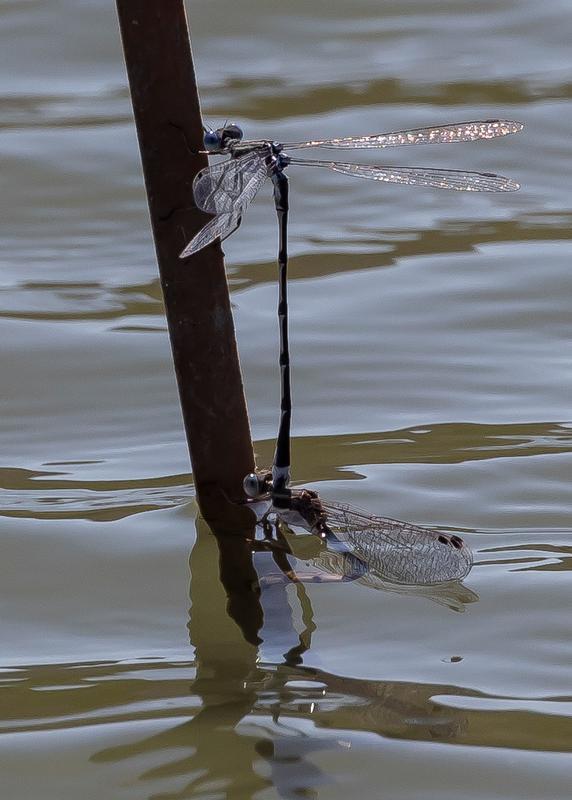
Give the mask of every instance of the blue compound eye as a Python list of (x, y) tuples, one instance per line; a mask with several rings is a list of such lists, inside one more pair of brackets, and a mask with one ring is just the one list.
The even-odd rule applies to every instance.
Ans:
[(219, 133), (215, 131), (207, 131), (204, 135), (204, 145), (206, 150), (211, 151), (215, 151), (220, 149), (221, 145), (221, 139)]

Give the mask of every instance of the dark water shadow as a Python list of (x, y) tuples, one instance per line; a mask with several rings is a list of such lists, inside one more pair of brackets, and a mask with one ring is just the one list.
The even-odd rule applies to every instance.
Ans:
[[(296, 480), (302, 484), (319, 481), (363, 479), (360, 466), (407, 464), (436, 464), (445, 465), (504, 459), (572, 453), (572, 431), (568, 425), (559, 421), (543, 421), (539, 422), (508, 424), (490, 424), (455, 422), (424, 425), (393, 430), (356, 432), (347, 434), (297, 437), (292, 441), (293, 463), (297, 463)], [(270, 465), (273, 455), (274, 439), (256, 441), (257, 463)]]
[[(283, 119), (297, 117), (311, 107), (314, 114), (326, 114), (346, 108), (356, 109), (370, 106), (391, 105), (396, 103), (433, 104), (439, 107), (463, 107), (468, 104), (483, 105), (498, 103), (505, 107), (537, 102), (543, 99), (566, 99), (572, 97), (572, 84), (568, 81), (557, 81), (540, 85), (524, 80), (465, 80), (441, 82), (437, 81), (418, 83), (390, 77), (373, 77), (351, 83), (345, 78), (343, 83), (329, 82), (325, 85), (305, 87), (296, 85), (294, 89), (288, 82), (275, 77), (270, 81), (265, 77), (230, 77), (209, 92), (208, 114), (224, 118), (229, 115), (255, 120), (272, 121), (279, 117)], [(359, 31), (359, 42), (363, 43), (368, 34)], [(346, 32), (345, 39), (351, 39), (353, 34)], [(377, 29), (373, 35), (380, 38)]]

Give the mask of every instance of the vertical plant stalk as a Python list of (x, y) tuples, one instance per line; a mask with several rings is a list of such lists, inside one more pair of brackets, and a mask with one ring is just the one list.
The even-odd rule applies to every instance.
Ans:
[(199, 504), (206, 519), (216, 519), (228, 499), (234, 502), (243, 500), (242, 479), (255, 465), (222, 250), (219, 243), (213, 244), (184, 264), (177, 258), (183, 247), (207, 221), (206, 215), (194, 206), (192, 181), (197, 172), (206, 165), (206, 156), (197, 153), (202, 147), (203, 127), (183, 0), (116, 0), (132, 100), (171, 345), (183, 416)]

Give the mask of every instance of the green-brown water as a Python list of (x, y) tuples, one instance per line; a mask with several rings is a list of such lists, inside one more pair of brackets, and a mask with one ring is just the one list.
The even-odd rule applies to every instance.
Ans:
[[(0, 605), (0, 795), (11, 800), (243, 799), (364, 797), (394, 800), (563, 800), (570, 796), (572, 717), (571, 555), (572, 387), (571, 243), (572, 10), (565, 0), (513, 0), (282, 3), (247, 0), (188, 3), (193, 46), (205, 117), (215, 123), (235, 118), (250, 136), (290, 139), (380, 131), (498, 115), (524, 121), (524, 133), (501, 141), (383, 153), (383, 162), (494, 171), (514, 177), (524, 186), (518, 194), (481, 196), (393, 187), (299, 170), (291, 176), (291, 336), (295, 406), (294, 476), (332, 498), (390, 516), (459, 531), (475, 550), (477, 564), (455, 604), (464, 614), (416, 593), (377, 592), (354, 584), (311, 585), (302, 590), (267, 581), (262, 591), (263, 624), (252, 596), (228, 617), (216, 541), (197, 517), (167, 339), (114, 7), (99, 0), (7, 1), (0, 5), (1, 292)], [(225, 243), (241, 356), (259, 462), (270, 462), (277, 419), (275, 221), (269, 191), (262, 192), (239, 232)], [(245, 551), (227, 542), (220, 556), (227, 580)], [(260, 575), (275, 571), (268, 556), (255, 556)]]

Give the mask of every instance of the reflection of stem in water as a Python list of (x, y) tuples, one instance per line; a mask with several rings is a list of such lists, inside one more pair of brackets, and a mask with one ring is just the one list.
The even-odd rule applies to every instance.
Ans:
[[(248, 797), (267, 785), (273, 785), (283, 797), (291, 797), (292, 775), (296, 775), (296, 788), (323, 782), (319, 770), (305, 761), (303, 751), (294, 757), (294, 774), (289, 764), (286, 776), (272, 768), (272, 781), (261, 777), (256, 770), (256, 762), (268, 757), (269, 747), (274, 752), (275, 745), (269, 736), (270, 732), (257, 725), (259, 731), (255, 736), (240, 730), (244, 718), (254, 713), (266, 685), (275, 681), (277, 673), (258, 668), (253, 642), (262, 642), (258, 636), (263, 618), (258, 581), (252, 560), (253, 536), (235, 535), (211, 536), (203, 522), (197, 521), (197, 541), (191, 557), (191, 591), (192, 613), (190, 627), (192, 644), (196, 647), (197, 676), (192, 689), (201, 696), (203, 707), (193, 722), (206, 726), (197, 745), (196, 761), (202, 760), (203, 738), (210, 742), (209, 751), (219, 751), (216, 773), (227, 770), (230, 786), (240, 776), (242, 793), (248, 785)], [(311, 606), (303, 586), (296, 584), (297, 592), (303, 608), (304, 633), (299, 636), (299, 644), (286, 653), (286, 663), (301, 663), (301, 654), (309, 647), (313, 623)], [(228, 754), (231, 749), (241, 754), (240, 767), (228, 771)], [(276, 563), (285, 571), (290, 569), (285, 552), (277, 553)], [(215, 541), (217, 546), (220, 582), (213, 573)], [(227, 599), (225, 614), (221, 600), (222, 588)]]
[(255, 762), (260, 759), (255, 749), (260, 736), (240, 730), (241, 722), (251, 713), (257, 697), (257, 655), (258, 633), (262, 625), (262, 610), (260, 605), (258, 579), (252, 563), (251, 547), (240, 533), (214, 537), (203, 520), (197, 520), (197, 540), (190, 558), (191, 575), (190, 594), (192, 608), (189, 630), (196, 653), (197, 671), (191, 690), (200, 696), (202, 708), (190, 724), (196, 728), (195, 741), (194, 768), (206, 769), (205, 782), (216, 781), (231, 796), (247, 792), (250, 797), (272, 783), (256, 773)]

